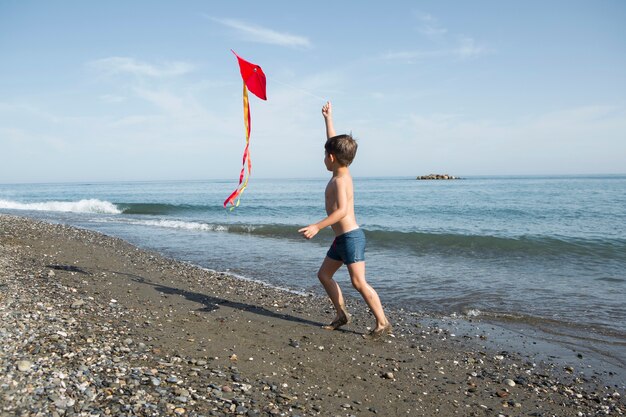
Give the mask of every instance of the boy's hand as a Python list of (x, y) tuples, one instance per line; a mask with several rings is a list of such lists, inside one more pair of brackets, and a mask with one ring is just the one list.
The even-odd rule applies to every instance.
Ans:
[(334, 129), (332, 117), (332, 106), (330, 101), (328, 101), (322, 108), (322, 114), (324, 117), (326, 128), (327, 139), (328, 139), (337, 135)]
[(331, 103), (329, 100), (322, 108), (322, 113), (325, 119), (326, 118), (332, 117), (332, 108)]
[(314, 224), (300, 229), (297, 231), (302, 234), (304, 238), (308, 239), (312, 239), (319, 231), (320, 230), (318, 226)]

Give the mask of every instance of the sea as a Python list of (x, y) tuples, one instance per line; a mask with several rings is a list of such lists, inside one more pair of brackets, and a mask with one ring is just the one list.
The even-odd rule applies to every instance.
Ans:
[[(477, 176), (454, 180), (419, 181), (414, 178), (354, 178), (356, 215), (368, 241), (366, 253), (367, 281), (377, 290), (384, 305), (426, 315), (478, 317), (512, 323), (524, 323), (593, 342), (599, 340), (626, 349), (626, 175), (599, 175), (595, 176)], [(115, 236), (168, 257), (286, 289), (305, 293), (324, 294), (315, 275), (334, 236), (326, 229), (309, 241), (300, 236), (297, 229), (324, 218), (324, 191), (328, 178), (308, 179), (252, 179), (237, 208), (231, 211), (221, 205), (236, 185), (232, 180), (133, 182), (95, 182), (44, 184), (0, 184), (0, 212), (76, 226)], [(344, 267), (335, 276), (347, 295), (357, 297)]]

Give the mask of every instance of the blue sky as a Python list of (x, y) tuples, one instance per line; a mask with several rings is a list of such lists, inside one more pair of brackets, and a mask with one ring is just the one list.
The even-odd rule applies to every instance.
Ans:
[(626, 1), (555, 1), (503, 2), (499, 1), (293, 2), (120, 1), (90, 2), (79, 1), (43, 2), (2, 0), (0, 6), (0, 182), (156, 180), (238, 178), (244, 141), (240, 75), (231, 48), (247, 59), (262, 66), (267, 76), (268, 102), (251, 97), (253, 177), (323, 177), (324, 126), (320, 111), (324, 99), (332, 100), (337, 132), (352, 132), (361, 145), (352, 169), (354, 176), (413, 176), (436, 172), (465, 175), (626, 173), (626, 19)]

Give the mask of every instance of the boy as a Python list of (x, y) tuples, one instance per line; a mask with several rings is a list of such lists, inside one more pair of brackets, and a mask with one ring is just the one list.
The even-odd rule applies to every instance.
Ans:
[(318, 277), (337, 311), (335, 319), (324, 329), (335, 330), (350, 322), (350, 316), (347, 311), (340, 287), (333, 279), (333, 275), (343, 264), (347, 265), (352, 284), (362, 296), (376, 318), (376, 327), (363, 337), (376, 338), (391, 333), (392, 329), (386, 318), (379, 298), (376, 292), (365, 280), (365, 264), (364, 260), (365, 236), (357, 224), (354, 209), (353, 185), (349, 167), (356, 154), (357, 142), (349, 135), (336, 135), (333, 124), (331, 103), (327, 102), (321, 110), (325, 120), (327, 140), (325, 146), (325, 163), (327, 170), (332, 171), (333, 175), (325, 190), (325, 202), (327, 217), (316, 224), (312, 224), (298, 231), (307, 239), (311, 239), (323, 228), (331, 225), (336, 237), (318, 272)]

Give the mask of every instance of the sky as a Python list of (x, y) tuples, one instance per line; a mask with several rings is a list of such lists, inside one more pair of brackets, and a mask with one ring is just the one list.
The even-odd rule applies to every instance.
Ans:
[(321, 106), (330, 99), (337, 133), (352, 133), (360, 146), (351, 170), (354, 176), (415, 176), (433, 173), (459, 175), (626, 174), (626, 1), (402, 1), (380, 2), (346, 1), (248, 1), (226, 2), (192, 1), (34, 1), (0, 0), (0, 183), (231, 179), (238, 180), (245, 140), (242, 101), (242, 81), (233, 51), (262, 67), (267, 77), (267, 102), (250, 96), (252, 123), (251, 148), (252, 178), (321, 178), (327, 176), (323, 163), (325, 134)]

